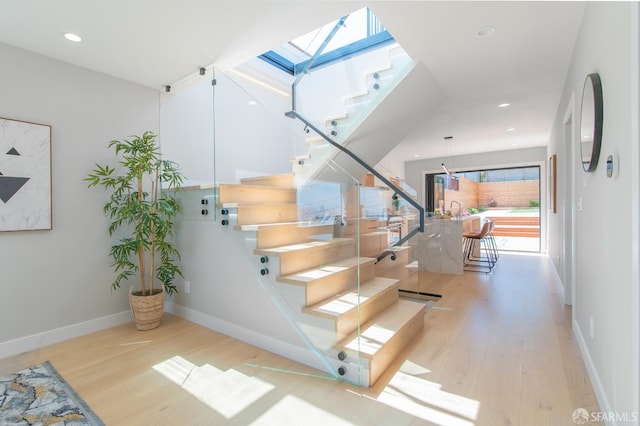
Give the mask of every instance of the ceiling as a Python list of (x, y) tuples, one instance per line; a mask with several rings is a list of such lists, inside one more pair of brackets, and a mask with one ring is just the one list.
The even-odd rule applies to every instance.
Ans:
[[(584, 2), (497, 2), (369, 1), (169, 0), (121, 0), (99, 1), (75, 0), (2, 0), (0, 7), (0, 42), (8, 44), (139, 84), (160, 89), (196, 72), (200, 67), (212, 65), (226, 69), (240, 64), (270, 49), (364, 6), (369, 6), (405, 50), (417, 61), (423, 62), (442, 88), (446, 99), (436, 113), (425, 117), (421, 126), (396, 148), (405, 159), (428, 158), (546, 145), (567, 73), (584, 8)], [(83, 43), (72, 43), (63, 38), (65, 31), (82, 35)], [(477, 38), (478, 30), (487, 26), (496, 28), (492, 36)], [(444, 142), (444, 136), (454, 136), (450, 143)], [(498, 108), (500, 103), (510, 103), (510, 107)]]

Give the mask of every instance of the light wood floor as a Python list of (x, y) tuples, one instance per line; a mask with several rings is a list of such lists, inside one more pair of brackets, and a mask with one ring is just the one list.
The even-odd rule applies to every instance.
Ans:
[(598, 405), (570, 327), (570, 309), (562, 305), (551, 282), (551, 268), (546, 258), (537, 256), (503, 255), (491, 275), (468, 273), (459, 277), (427, 275), (421, 277), (421, 284), (444, 296), (425, 316), (425, 331), (406, 351), (406, 361), (400, 362), (372, 388), (361, 388), (326, 378), (320, 372), (219, 334), (171, 315), (166, 315), (160, 328), (145, 332), (136, 331), (132, 325), (121, 326), (0, 360), (0, 376), (48, 359), (103, 420), (108, 425), (350, 425), (573, 425), (572, 414), (576, 407), (598, 412)]

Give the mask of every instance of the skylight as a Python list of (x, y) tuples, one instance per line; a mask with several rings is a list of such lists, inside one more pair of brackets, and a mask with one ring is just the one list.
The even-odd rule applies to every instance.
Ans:
[[(383, 45), (393, 42), (395, 40), (368, 8), (364, 8), (350, 14), (345, 18), (342, 26), (329, 41), (320, 54), (309, 68), (311, 69), (332, 63)], [(310, 60), (330, 35), (342, 17), (318, 29), (314, 30), (260, 56), (260, 58), (290, 74), (296, 75), (306, 69)]]

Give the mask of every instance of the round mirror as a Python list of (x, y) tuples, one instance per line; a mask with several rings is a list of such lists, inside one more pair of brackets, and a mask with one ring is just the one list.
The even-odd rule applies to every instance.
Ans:
[(582, 99), (580, 126), (580, 143), (581, 161), (585, 172), (592, 172), (596, 169), (601, 147), (603, 116), (603, 104), (601, 80), (598, 73), (592, 73), (587, 76), (584, 83)]

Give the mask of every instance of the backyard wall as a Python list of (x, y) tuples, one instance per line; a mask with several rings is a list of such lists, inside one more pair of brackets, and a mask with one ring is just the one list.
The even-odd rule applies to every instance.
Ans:
[(531, 180), (527, 181), (493, 182), (483, 182), (478, 185), (478, 205), (485, 207), (489, 206), (490, 201), (494, 198), (497, 203), (497, 207), (529, 207), (532, 200), (539, 202), (540, 184), (538, 180)]
[(497, 203), (497, 207), (530, 207), (530, 200), (539, 201), (540, 185), (539, 180), (496, 182), (477, 182), (467, 178), (459, 177), (459, 191), (445, 190), (445, 210), (451, 210), (452, 214), (457, 214), (457, 206), (450, 207), (452, 199), (459, 202), (463, 209), (470, 207), (489, 207), (490, 202), (493, 198)]
[(459, 191), (445, 189), (445, 193), (444, 197), (445, 201), (445, 210), (450, 210), (454, 216), (458, 214), (457, 205), (451, 206), (451, 201), (456, 201), (460, 203), (463, 209), (470, 207), (478, 208), (478, 195), (479, 191), (478, 189), (479, 183), (468, 178), (460, 177), (459, 180)]

